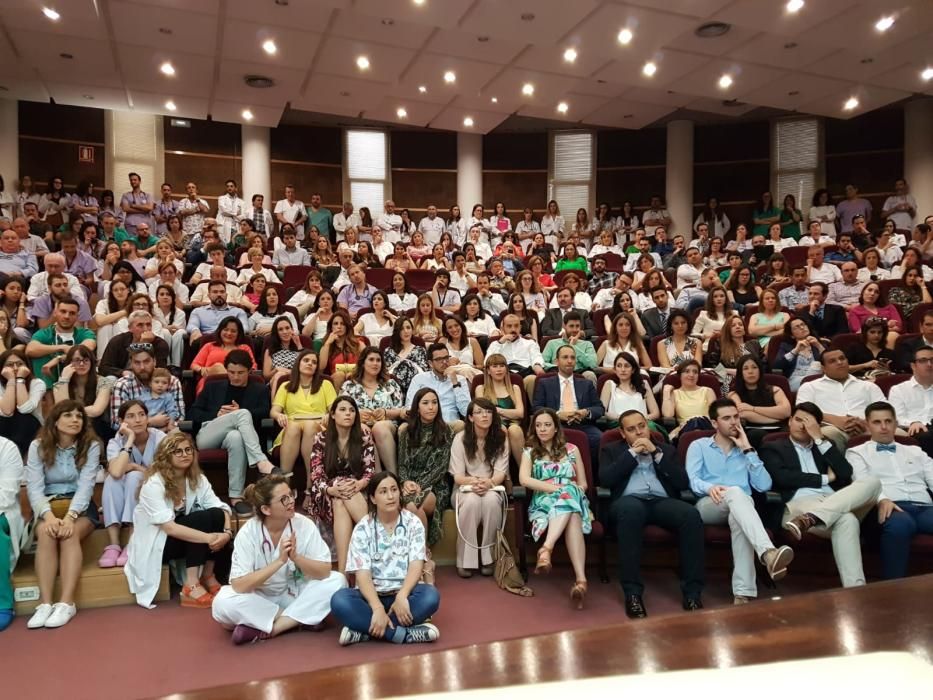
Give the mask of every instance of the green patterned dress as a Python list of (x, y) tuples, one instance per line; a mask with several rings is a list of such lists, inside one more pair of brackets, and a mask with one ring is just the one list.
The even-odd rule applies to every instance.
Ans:
[[(545, 458), (539, 458), (532, 461), (531, 478), (560, 486), (558, 491), (547, 493), (539, 491), (534, 491), (528, 511), (528, 515), (533, 537), (537, 541), (546, 530), (550, 519), (564, 515), (576, 513), (581, 516), (584, 534), (591, 533), (593, 516), (586, 495), (576, 483), (575, 460), (579, 458), (579, 452), (574, 451), (573, 456), (568, 452), (558, 462)], [(525, 448), (525, 455), (531, 456), (531, 448)]]
[(433, 426), (422, 430), (418, 446), (410, 443), (408, 430), (399, 434), (398, 457), (398, 475), (401, 482), (412, 481), (421, 486), (421, 492), (415, 497), (403, 496), (402, 500), (403, 506), (413, 502), (419, 508), (429, 493), (434, 493), (436, 501), (435, 511), (429, 522), (427, 542), (430, 546), (441, 540), (443, 533), (443, 512), (450, 508), (451, 491), (448, 473), (450, 466), (450, 453), (452, 434), (440, 448), (433, 445)]

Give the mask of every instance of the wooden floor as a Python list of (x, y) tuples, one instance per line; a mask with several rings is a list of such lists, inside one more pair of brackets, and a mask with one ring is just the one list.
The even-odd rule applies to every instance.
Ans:
[(907, 651), (929, 660), (933, 649), (933, 574), (846, 590), (839, 589), (725, 609), (636, 621), (611, 626), (480, 645), (376, 663), (344, 667), (172, 696), (173, 700), (231, 700), (251, 698), (371, 698), (662, 671), (726, 667), (882, 651)]

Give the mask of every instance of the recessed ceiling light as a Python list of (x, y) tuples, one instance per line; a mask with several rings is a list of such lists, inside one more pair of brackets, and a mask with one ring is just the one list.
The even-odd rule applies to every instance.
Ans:
[(642, 71), (644, 75), (648, 77), (652, 77), (657, 71), (657, 65), (653, 62), (649, 61), (644, 64)]
[(165, 108), (169, 111), (173, 112), (176, 111), (177, 107), (175, 103), (171, 100), (170, 100), (165, 103)]
[(573, 47), (566, 49), (563, 55), (564, 61), (569, 63), (573, 63), (576, 59), (578, 54), (576, 50)]
[(522, 93), (527, 96), (532, 96), (534, 93), (534, 85), (530, 83), (525, 83), (522, 87)]
[(859, 105), (859, 101), (856, 97), (852, 96), (844, 103), (843, 108), (846, 111), (851, 111), (856, 109)]
[(880, 32), (884, 32), (891, 28), (895, 22), (895, 18), (892, 16), (886, 16), (879, 19), (875, 24), (876, 30)]
[(60, 58), (68, 60), (70, 60), (74, 58), (73, 54), (64, 52), (59, 54)]
[(244, 120), (249, 121), (251, 121), (254, 117), (253, 113), (248, 109), (244, 109), (241, 114)]
[(534, 20), (535, 19), (535, 15), (534, 13), (526, 12), (521, 15), (520, 18), (522, 21), (526, 21), (529, 22)]
[(174, 67), (171, 63), (166, 61), (160, 67), (160, 72), (167, 76), (174, 76), (176, 72)]
[(715, 38), (723, 35), (730, 31), (731, 27), (729, 23), (713, 21), (704, 23), (699, 26), (694, 30), (694, 34), (701, 38)]
[(397, 117), (401, 119), (403, 119), (407, 117), (407, 110), (403, 107), (399, 107), (396, 111)]
[(425, 4), (425, 0), (413, 0), (414, 4), (421, 6)]
[(167, 27), (160, 27), (158, 30), (160, 34), (167, 35), (171, 35), (173, 34), (173, 30), (171, 28)]
[(359, 56), (356, 60), (356, 64), (360, 70), (365, 70), (369, 69), (370, 65), (369, 59), (365, 56)]
[(921, 77), (924, 81), (928, 81), (933, 79), (933, 67), (928, 67), (921, 72)]
[(786, 9), (788, 13), (795, 13), (802, 9), (804, 5), (804, 0), (789, 0), (786, 5)]
[(422, 93), (422, 94), (427, 92), (427, 87), (423, 85), (420, 85), (418, 88), (419, 92)]
[(565, 102), (560, 102), (557, 106), (556, 108), (558, 112), (562, 114), (566, 114), (567, 113), (569, 109), (569, 105)]
[(60, 13), (53, 9), (48, 7), (43, 7), (42, 10), (43, 14), (49, 19), (53, 21), (58, 21), (60, 18)]
[(719, 78), (718, 84), (721, 89), (728, 89), (733, 83), (733, 78), (728, 74), (724, 74)]
[(275, 55), (277, 52), (277, 46), (274, 40), (270, 39), (263, 41), (262, 48), (265, 52), (270, 55)]
[(395, 22), (394, 19), (388, 18), (382, 18), (381, 23), (385, 26), (393, 26)]
[(492, 96), (490, 101), (495, 104), (498, 103), (498, 98), (494, 96)]
[(456, 74), (452, 71), (446, 71), (443, 76), (444, 81), (449, 84), (456, 81)]
[(631, 30), (627, 28), (624, 28), (618, 33), (617, 38), (618, 42), (624, 45), (629, 44), (633, 38), (633, 34)]
[(463, 126), (469, 128), (474, 126), (474, 121), (471, 116), (470, 118), (469, 116), (464, 118), (463, 122)]

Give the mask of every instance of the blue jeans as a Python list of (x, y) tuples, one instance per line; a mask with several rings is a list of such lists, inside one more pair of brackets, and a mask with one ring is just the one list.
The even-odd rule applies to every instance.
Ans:
[[(331, 599), (331, 610), (334, 615), (343, 625), (363, 634), (368, 634), (372, 617), (372, 609), (358, 588), (345, 588), (336, 592)], [(437, 589), (431, 585), (418, 583), (407, 597), (414, 625), (421, 624), (435, 613), (439, 609), (440, 599)], [(404, 640), (406, 628), (401, 626), (393, 612), (389, 617), (395, 629), (386, 628), (386, 640), (400, 643)], [(379, 596), (380, 601), (387, 612), (392, 605), (396, 596), (391, 595)]]
[(916, 533), (933, 534), (933, 506), (898, 500), (896, 504), (903, 512), (894, 511), (882, 526), (880, 545), (881, 549), (882, 569), (883, 579), (904, 578), (907, 574), (911, 542)]

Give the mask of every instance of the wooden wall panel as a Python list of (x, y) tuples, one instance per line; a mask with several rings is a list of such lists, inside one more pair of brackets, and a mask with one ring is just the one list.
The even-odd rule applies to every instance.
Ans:
[(197, 185), (199, 194), (211, 205), (212, 212), (216, 212), (216, 199), (224, 193), (224, 184), (227, 179), (233, 179), (242, 184), (241, 161), (240, 157), (208, 155), (180, 155), (165, 150), (165, 181), (171, 184), (176, 197), (184, 197), (187, 182), (193, 182)]
[(19, 129), (20, 135), (40, 136), (53, 138), (68, 139), (76, 142), (103, 143), (105, 138), (104, 111), (99, 109), (43, 103), (18, 101)]
[(271, 158), (275, 160), (292, 161), (301, 161), (309, 163), (324, 163), (340, 165), (342, 161), (342, 130), (338, 128), (302, 126), (280, 126), (271, 130), (270, 139)]
[(694, 150), (696, 163), (723, 161), (765, 159), (770, 159), (770, 123), (766, 121), (757, 122), (699, 125), (695, 128)]
[(597, 173), (596, 202), (609, 202), (616, 216), (624, 201), (631, 201), (636, 210), (646, 209), (653, 195), (664, 197), (666, 180), (665, 165), (660, 167), (637, 167), (622, 169), (599, 169)]
[(72, 192), (79, 182), (86, 179), (90, 181), (99, 189), (105, 185), (104, 146), (94, 146), (95, 163), (78, 163), (78, 143), (37, 140), (33, 137), (19, 136), (19, 151), (20, 173), (3, 173), (7, 190), (12, 191), (14, 181), (21, 175), (30, 175), (39, 190), (44, 191), (49, 177), (62, 176), (66, 191)]
[(652, 128), (637, 131), (631, 130), (601, 130), (597, 132), (597, 168), (616, 166), (647, 166), (666, 165), (666, 128)]
[(839, 153), (860, 152), (888, 149), (902, 150), (904, 143), (904, 116), (902, 107), (898, 106), (868, 113), (848, 120), (832, 119), (824, 119), (825, 143), (826, 155)]
[[(523, 172), (519, 171), (501, 172), (483, 171), (483, 204), (488, 212), (493, 212), (496, 201), (502, 201), (511, 213), (512, 221), (517, 221), (523, 208), (530, 207), (536, 211), (536, 218), (540, 218), (546, 208), (547, 192), (547, 171), (537, 171)], [(475, 203), (459, 202), (463, 215), (468, 216), (471, 208)]]
[(392, 168), (419, 169), (444, 169), (448, 170), (457, 168), (457, 135), (451, 132), (407, 131), (390, 131), (391, 164)]
[(242, 152), (241, 130), (239, 125), (221, 122), (193, 119), (189, 120), (191, 127), (179, 127), (171, 126), (171, 119), (166, 117), (163, 121), (164, 142), (166, 151), (177, 150), (201, 154), (209, 154), (233, 156), (240, 156)]
[(537, 133), (519, 133), (487, 134), (483, 139), (483, 168), (490, 170), (510, 170), (514, 169), (527, 170), (547, 170), (548, 164), (548, 135), (545, 131)]
[(322, 196), (323, 204), (335, 211), (339, 211), (342, 205), (342, 168), (330, 166), (312, 165), (305, 163), (285, 162), (273, 160), (271, 164), (271, 183), (272, 199), (277, 200), (283, 197), (286, 184), (292, 184), (296, 189), (296, 196), (307, 204), (313, 192), (319, 192)]
[(392, 169), (392, 196), (398, 208), (408, 208), (412, 214), (423, 214), (429, 204), (434, 204), (442, 212), (447, 212), (450, 206), (457, 202), (457, 171), (450, 172), (409, 170)]

